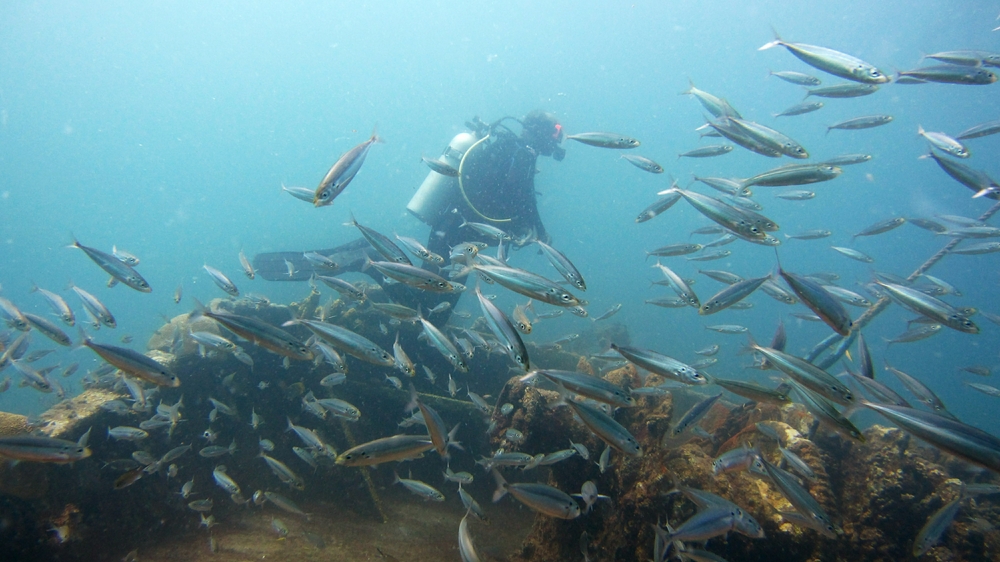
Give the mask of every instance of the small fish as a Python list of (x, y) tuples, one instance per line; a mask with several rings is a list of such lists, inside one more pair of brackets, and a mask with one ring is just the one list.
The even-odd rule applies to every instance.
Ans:
[(271, 525), (272, 529), (278, 536), (279, 540), (285, 539), (289, 534), (289, 530), (285, 524), (279, 519), (272, 517), (271, 521)]
[(836, 123), (827, 127), (827, 133), (832, 130), (838, 129), (843, 130), (856, 130), (872, 128), (884, 125), (890, 123), (894, 118), (889, 115), (875, 115), (869, 116), (854, 118)]
[(402, 484), (406, 489), (425, 500), (428, 500), (440, 502), (445, 500), (445, 496), (441, 492), (429, 485), (419, 480), (407, 479), (400, 478), (397, 474), (394, 473), (394, 484)]
[(936, 132), (928, 132), (923, 129), (922, 126), (918, 125), (918, 134), (923, 137), (935, 148), (953, 156), (960, 158), (967, 158), (971, 156), (970, 151), (960, 142), (944, 133)]
[(42, 295), (59, 318), (70, 327), (74, 326), (75, 322), (75, 318), (72, 310), (63, 298), (59, 295), (41, 288), (33, 283), (30, 292), (37, 292)]
[(91, 454), (90, 449), (71, 441), (47, 437), (24, 435), (0, 437), (0, 455), (7, 458), (20, 461), (54, 463), (61, 464), (74, 462), (88, 458)]
[(652, 160), (641, 156), (625, 154), (621, 156), (621, 157), (640, 169), (650, 173), (659, 174), (664, 172), (664, 169), (659, 164)]
[(786, 234), (786, 237), (791, 239), (810, 240), (826, 238), (832, 235), (832, 231), (820, 229), (821, 230), (810, 230), (790, 235)]
[(422, 156), (421, 158), (424, 163), (433, 171), (444, 176), (451, 177), (457, 177), (459, 174), (458, 170), (440, 159), (433, 159)]
[(971, 365), (960, 368), (959, 370), (963, 372), (967, 372), (978, 376), (987, 377), (991, 375), (992, 371), (990, 367), (981, 365)]
[(865, 263), (872, 263), (876, 260), (864, 253), (850, 248), (843, 247), (831, 246), (832, 249), (841, 254), (852, 259)]
[[(98, 329), (101, 324), (114, 329), (117, 325), (115, 318), (107, 307), (93, 295), (81, 288), (71, 284), (71, 289), (76, 293), (81, 300), (86, 311), (99, 322), (94, 324)], [(0, 299), (1, 304), (3, 299)]]
[(551, 486), (543, 484), (530, 484), (522, 483), (508, 484), (498, 471), (493, 470), (493, 475), (497, 483), (497, 488), (492, 501), (497, 502), (505, 495), (509, 493), (522, 503), (533, 510), (548, 516), (563, 519), (574, 519), (580, 516), (581, 510), (578, 504), (567, 494)]
[(727, 334), (736, 334), (745, 333), (749, 330), (745, 327), (740, 325), (730, 324), (724, 324), (722, 325), (705, 326), (706, 329), (720, 333)]
[(984, 68), (946, 64), (944, 65), (935, 65), (897, 72), (899, 77), (913, 78), (928, 82), (944, 83), (964, 85), (987, 85), (995, 83), (998, 79), (997, 74)]
[(140, 262), (139, 258), (132, 254), (124, 250), (119, 249), (113, 245), (112, 251), (112, 255), (123, 263), (133, 267), (137, 266)]
[[(776, 194), (775, 196), (783, 199), (795, 201), (802, 201), (815, 198), (816, 194), (815, 192), (806, 190), (792, 190)], [(793, 236), (787, 236), (790, 238)]]
[(361, 444), (342, 453), (336, 458), (336, 464), (344, 466), (364, 466), (375, 465), (383, 463), (422, 457), (424, 453), (434, 448), (434, 444), (429, 436), (409, 435), (396, 435)]
[(93, 248), (82, 245), (74, 238), (73, 242), (69, 247), (80, 249), (93, 261), (115, 279), (135, 290), (146, 293), (151, 292), (151, 288), (144, 278), (129, 265), (123, 262), (114, 256)]
[(610, 455), (612, 447), (608, 444), (602, 452), (597, 463), (596, 463), (598, 467), (601, 474), (604, 474), (610, 465)]
[(696, 354), (704, 356), (713, 356), (719, 352), (720, 346), (716, 344), (713, 344), (709, 346), (695, 351)]
[(698, 158), (714, 157), (726, 154), (733, 150), (733, 146), (729, 145), (710, 145), (679, 154), (678, 159), (683, 157)]
[(108, 363), (128, 374), (160, 386), (175, 387), (179, 386), (181, 381), (170, 369), (151, 358), (127, 348), (97, 343), (85, 335), (80, 345), (88, 347)]
[(603, 148), (620, 149), (631, 149), (640, 146), (640, 141), (629, 137), (612, 133), (593, 132), (565, 136), (566, 139), (573, 140), (592, 146)]
[(238, 257), (244, 272), (247, 277), (252, 281), (255, 277), (255, 271), (252, 265), (244, 253), (242, 249), (241, 249)]
[(207, 512), (211, 510), (214, 505), (213, 499), (203, 499), (201, 500), (196, 500), (192, 501), (187, 504), (189, 508), (195, 511), (200, 512)]
[(813, 96), (832, 98), (851, 98), (864, 96), (873, 94), (880, 88), (876, 85), (872, 84), (837, 84), (837, 85), (815, 88), (807, 90), (806, 97)]
[(333, 165), (321, 181), (314, 192), (313, 203), (315, 207), (331, 205), (336, 197), (349, 185), (361, 168), (372, 145), (382, 141), (374, 130), (371, 137), (343, 154)]
[(979, 383), (966, 383), (966, 385), (972, 388), (989, 396), (1000, 397), (1000, 389), (995, 387)]
[(240, 292), (234, 283), (224, 274), (220, 271), (206, 264), (202, 266), (207, 273), (208, 273), (213, 282), (221, 289), (232, 296), (239, 296)]
[(824, 107), (824, 102), (804, 102), (790, 107), (779, 113), (773, 114), (774, 117), (789, 116), (796, 116), (816, 111)]
[(120, 490), (132, 485), (140, 479), (146, 474), (145, 467), (139, 467), (123, 474), (115, 480), (113, 487), (116, 490)]
[(971, 127), (960, 133), (953, 138), (956, 140), (964, 140), (983, 137), (995, 134), (1000, 133), (1000, 120), (995, 120)]
[(635, 223), (641, 223), (650, 220), (668, 209), (681, 199), (679, 193), (671, 193), (662, 197), (650, 205), (636, 216)]
[(183, 290), (183, 286), (182, 285), (178, 285), (174, 292), (173, 299), (175, 303), (175, 304), (179, 304), (182, 299)]
[(958, 498), (946, 504), (932, 515), (918, 533), (913, 545), (912, 552), (914, 557), (918, 558), (922, 556), (934, 546), (941, 538), (944, 533), (954, 520), (961, 506), (961, 502), (965, 498), (964, 494), (960, 494)]
[(613, 305), (606, 311), (600, 315), (596, 317), (592, 318), (592, 321), (599, 321), (604, 320), (616, 314), (620, 311), (622, 307), (622, 303), (618, 303)]
[(870, 161), (873, 156), (866, 154), (845, 154), (822, 162), (822, 164), (833, 166), (839, 166), (854, 165)]
[(821, 80), (813, 76), (802, 73), (791, 71), (778, 71), (780, 72), (769, 71), (769, 76), (774, 76), (793, 84), (804, 86), (817, 86), (821, 84)]

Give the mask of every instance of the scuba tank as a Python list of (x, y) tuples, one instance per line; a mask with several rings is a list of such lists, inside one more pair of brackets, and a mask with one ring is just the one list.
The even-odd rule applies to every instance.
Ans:
[[(407, 205), (406, 209), (427, 225), (434, 225), (457, 202), (460, 197), (457, 178), (446, 176), (432, 170), (427, 176)], [(464, 154), (479, 138), (473, 133), (463, 132), (453, 138), (438, 160), (458, 169)]]

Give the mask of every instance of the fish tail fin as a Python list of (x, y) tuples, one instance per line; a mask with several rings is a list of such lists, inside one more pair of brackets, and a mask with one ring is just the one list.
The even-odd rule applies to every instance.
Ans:
[(70, 238), (72, 239), (72, 243), (67, 245), (66, 247), (69, 248), (73, 248), (82, 249), (82, 247), (79, 242), (75, 236), (76, 235), (71, 232), (70, 233)]
[(80, 341), (77, 345), (73, 346), (72, 351), (76, 351), (86, 346), (87, 343), (91, 341), (89, 337), (86, 333), (81, 326), (77, 326), (78, 333), (80, 337)]
[(695, 87), (690, 77), (688, 77), (689, 87), (690, 88), (686, 90), (679, 93), (678, 95), (691, 95), (693, 94), (693, 90)]
[(383, 144), (385, 142), (383, 138), (379, 136), (377, 131), (378, 127), (377, 122), (373, 127), (372, 133), (370, 138), (370, 142), (375, 143)]
[(496, 503), (506, 495), (508, 484), (501, 474), (494, 468), (491, 471), (495, 480), (497, 487), (493, 495), (493, 502)]
[(757, 50), (759, 51), (765, 50), (784, 44), (779, 34), (776, 29), (772, 25), (771, 29), (774, 36), (774, 40), (764, 45)]
[(750, 332), (748, 330), (747, 335), (747, 345), (743, 347), (739, 350), (739, 354), (745, 354), (754, 353), (758, 345)]
[(196, 306), (195, 310), (190, 313), (189, 316), (188, 322), (192, 321), (203, 316), (205, 312), (209, 311), (209, 308), (203, 304), (200, 300), (195, 297), (191, 297), (194, 301)]

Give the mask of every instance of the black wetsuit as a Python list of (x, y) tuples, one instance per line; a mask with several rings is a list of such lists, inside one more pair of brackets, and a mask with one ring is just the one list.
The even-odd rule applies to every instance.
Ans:
[[(537, 209), (534, 181), (538, 152), (506, 127), (499, 125), (493, 127), (489, 137), (467, 156), (463, 169), (463, 183), (465, 194), (476, 210), (472, 209), (460, 194), (451, 211), (445, 213), (432, 227), (426, 248), (447, 260), (452, 247), (463, 242), (480, 241), (496, 247), (497, 240), (486, 238), (470, 227), (460, 227), (463, 221), (487, 223), (506, 231), (516, 239), (548, 239)], [(307, 280), (314, 272), (311, 264), (298, 252), (279, 252), (255, 255), (254, 265), (261, 277), (270, 280)], [(446, 301), (455, 305), (462, 293), (437, 293), (415, 289), (400, 283), (383, 284), (383, 288), (392, 299), (400, 304), (426, 310)], [(375, 261), (383, 259), (363, 238), (335, 248), (316, 251), (329, 257), (341, 266), (338, 272), (361, 271), (366, 256)], [(450, 316), (450, 310), (433, 316), (435, 324), (444, 324)], [(368, 268), (367, 273), (381, 283), (383, 278), (374, 270)], [(438, 274), (438, 267), (426, 262), (421, 266)], [(493, 219), (510, 219), (502, 222), (494, 222), (484, 218), (479, 213)], [(292, 264), (293, 273), (289, 275), (286, 260)], [(453, 280), (465, 284), (465, 277)]]

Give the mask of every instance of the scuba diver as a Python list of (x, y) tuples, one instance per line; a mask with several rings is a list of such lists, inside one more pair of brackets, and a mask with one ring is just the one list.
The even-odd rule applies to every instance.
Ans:
[[(446, 261), (440, 267), (424, 260), (423, 268), (436, 273), (448, 265), (448, 257), (453, 247), (464, 242), (484, 242), (491, 246), (499, 243), (495, 237), (488, 237), (467, 226), (465, 222), (488, 224), (504, 231), (512, 238), (510, 245), (520, 247), (537, 239), (547, 243), (551, 240), (539, 216), (534, 185), (537, 158), (540, 154), (562, 162), (566, 152), (560, 145), (565, 135), (553, 113), (537, 110), (525, 116), (523, 120), (505, 117), (491, 124), (484, 123), (477, 117), (465, 124), (470, 130), (455, 136), (435, 163), (444, 173), (432, 170), (407, 205), (407, 210), (432, 228), (426, 248)], [(314, 251), (329, 258), (339, 266), (334, 275), (350, 271), (363, 271), (377, 280), (393, 301), (414, 308), (430, 309), (446, 300), (453, 306), (434, 316), (434, 324), (444, 324), (462, 293), (430, 293), (399, 283), (385, 284), (374, 270), (365, 267), (367, 260), (377, 261), (385, 259), (363, 238), (335, 248)], [(262, 278), (275, 281), (307, 280), (315, 273), (312, 263), (299, 252), (260, 253), (254, 257), (254, 267)], [(517, 134), (508, 124), (521, 128)], [(453, 280), (464, 284), (464, 277)]]

